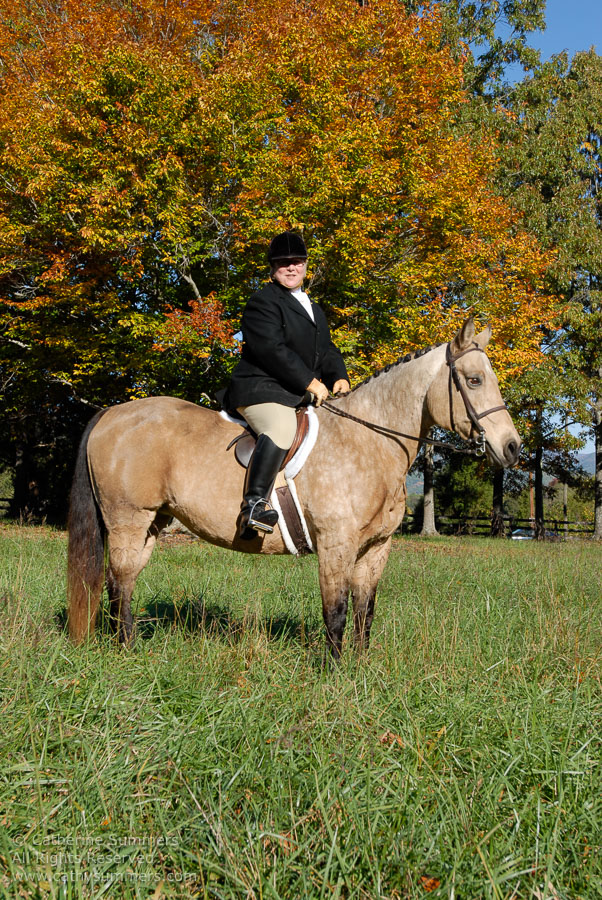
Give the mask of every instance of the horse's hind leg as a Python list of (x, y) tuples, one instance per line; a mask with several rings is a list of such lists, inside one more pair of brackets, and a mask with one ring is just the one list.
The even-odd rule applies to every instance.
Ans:
[(110, 627), (118, 636), (119, 642), (127, 645), (131, 640), (133, 628), (133, 620), (131, 612), (131, 601), (134, 583), (130, 579), (126, 579), (122, 570), (119, 575), (109, 568), (106, 581), (110, 604)]
[(133, 619), (131, 611), (131, 602), (136, 579), (148, 561), (160, 532), (170, 520), (171, 516), (141, 510), (132, 515), (132, 524), (127, 527), (114, 528), (109, 533), (108, 541), (109, 551), (109, 568), (107, 574), (107, 586), (110, 603), (110, 614), (111, 624), (118, 636), (119, 642), (127, 645), (131, 642), (133, 627)]
[(390, 537), (384, 541), (373, 545), (357, 560), (353, 573), (351, 588), (353, 601), (355, 644), (358, 649), (367, 649), (369, 643), (378, 583), (389, 555), (391, 544)]

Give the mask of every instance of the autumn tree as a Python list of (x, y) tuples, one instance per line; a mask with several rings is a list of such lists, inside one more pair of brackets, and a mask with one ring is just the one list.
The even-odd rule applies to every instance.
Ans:
[[(513, 89), (506, 79), (507, 66), (520, 64), (525, 71), (531, 71), (539, 66), (540, 54), (529, 43), (529, 34), (544, 27), (545, 0), (489, 0), (476, 4), (467, 0), (438, 0), (437, 4), (442, 20), (442, 38), (452, 53), (458, 55), (462, 48), (471, 50), (464, 55), (464, 82), (469, 101), (458, 108), (455, 125), (459, 132), (471, 135), (475, 132), (496, 132), (498, 128), (498, 117), (505, 107), (501, 106)], [(503, 470), (493, 470), (492, 536), (505, 537), (504, 508), (504, 489), (505, 475)], [(406, 9), (415, 11), (424, 5), (416, 0), (404, 0)]]
[[(551, 321), (554, 310), (541, 288), (546, 259), (492, 184), (496, 163), (495, 136), (486, 129), (472, 134), (454, 127), (467, 96), (463, 84), (464, 56), (450, 50), (439, 5), (405, 16), (395, 0), (363, 5), (348, 0), (280, 5), (270, 0), (179, 3), (174, 0), (29, 2), (0, 0), (0, 289), (0, 375), (10, 386), (2, 411), (10, 449), (36, 442), (34, 424), (42, 406), (60, 432), (67, 403), (101, 405), (149, 393), (171, 393), (197, 400), (225, 379), (232, 352), (231, 336), (250, 288), (265, 277), (265, 248), (274, 231), (286, 227), (302, 228), (311, 252), (311, 290), (327, 311), (335, 337), (356, 376), (393, 359), (400, 351), (449, 337), (469, 310), (494, 326), (493, 358), (503, 378), (510, 379), (540, 358), (540, 328)], [(69, 428), (63, 443), (74, 442)]]
[[(3, 92), (0, 104), (0, 277), (1, 369), (6, 388), (2, 395), (3, 457), (14, 464), (16, 478), (14, 512), (51, 513), (66, 495), (72, 449), (86, 419), (96, 407), (145, 393), (180, 393), (196, 400), (226, 375), (221, 362), (231, 342), (221, 303), (201, 279), (194, 280), (183, 242), (203, 210), (204, 182), (197, 145), (198, 86), (187, 55), (198, 37), (196, 24), (183, 29), (174, 3), (171, 18), (158, 15), (158, 9), (104, 4), (71, 3), (39, 5), (11, 3), (2, 6), (0, 37)], [(228, 263), (213, 254), (213, 235), (208, 227), (194, 232), (213, 268), (224, 270)], [(179, 314), (183, 308), (191, 313), (183, 329)], [(188, 14), (202, 16), (197, 3)]]

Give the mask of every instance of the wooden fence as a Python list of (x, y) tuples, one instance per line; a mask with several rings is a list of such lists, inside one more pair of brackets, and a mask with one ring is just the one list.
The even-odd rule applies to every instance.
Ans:
[[(484, 516), (468, 518), (442, 516), (436, 518), (436, 528), (439, 533), (445, 535), (470, 535), (491, 536), (491, 518)], [(593, 535), (594, 528), (593, 523), (549, 519), (544, 521), (546, 536), (558, 539), (568, 537)], [(506, 534), (509, 538), (514, 530), (521, 528), (528, 529), (534, 529), (536, 522), (532, 519), (523, 519), (510, 516), (503, 516)], [(414, 514), (407, 511), (398, 533), (408, 533), (413, 530)]]
[[(480, 517), (466, 518), (442, 516), (436, 518), (436, 526), (439, 533), (445, 535), (462, 535), (491, 536), (491, 517)], [(575, 522), (565, 522), (561, 520), (546, 520), (544, 524), (547, 537), (559, 539), (571, 537), (592, 535), (594, 530), (593, 523)], [(511, 533), (518, 528), (533, 529), (535, 524), (534, 520), (503, 516), (506, 534), (509, 538)], [(401, 525), (396, 531), (400, 534), (413, 532), (414, 514), (407, 511)], [(0, 515), (7, 510), (10, 503), (10, 498), (0, 498)]]

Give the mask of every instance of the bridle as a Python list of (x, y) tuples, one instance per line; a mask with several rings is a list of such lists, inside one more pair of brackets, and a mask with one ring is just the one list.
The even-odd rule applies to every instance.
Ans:
[(472, 351), (486, 352), (475, 344), (453, 356), (450, 342), (446, 348), (446, 363), (449, 368), (448, 392), (450, 409), (450, 421), (452, 430), (455, 431), (455, 427), (453, 411), (453, 386), (459, 392), (463, 400), (466, 412), (471, 423), (471, 430), (475, 429), (479, 437), (467, 439), (465, 448), (459, 448), (449, 443), (435, 440), (431, 438), (409, 435), (363, 419), (336, 408), (329, 402), (323, 402), (322, 407), (337, 415), (351, 420), (381, 434), (418, 441), (457, 452), (480, 457), (485, 454), (487, 442), (485, 430), (480, 423), (481, 419), (495, 412), (508, 409), (505, 404), (488, 409), (480, 413), (476, 412), (457, 371), (455, 363), (461, 357)]
[(472, 351), (486, 352), (476, 345), (464, 350), (454, 356), (451, 351), (451, 344), (448, 342), (446, 350), (446, 362), (449, 368), (449, 375), (448, 390), (450, 409), (450, 420), (452, 431), (456, 432), (453, 411), (453, 396), (452, 381), (462, 397), (466, 411), (472, 426), (478, 433), (476, 444), (475, 455), (480, 456), (484, 455), (486, 448), (486, 437), (484, 428), (479, 424), (481, 419), (495, 412), (508, 409), (505, 403), (481, 412), (477, 413), (458, 374), (455, 363), (461, 357)]

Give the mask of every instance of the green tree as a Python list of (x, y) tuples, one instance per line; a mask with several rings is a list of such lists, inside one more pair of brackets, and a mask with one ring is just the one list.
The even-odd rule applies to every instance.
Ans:
[(550, 356), (547, 372), (527, 373), (522, 383), (523, 406), (534, 400), (532, 406), (540, 409), (546, 434), (554, 431), (567, 444), (561, 427), (567, 418), (583, 424), (595, 438), (597, 456), (595, 514), (596, 537), (602, 539), (602, 345), (599, 337), (602, 327), (602, 196), (600, 192), (602, 120), (602, 57), (591, 51), (577, 54), (570, 64), (565, 54), (552, 59), (515, 88), (510, 111), (505, 114), (502, 136), (507, 144), (499, 179), (512, 203), (523, 213), (526, 226), (537, 236), (542, 245), (556, 253), (546, 277), (548, 290), (562, 302), (559, 329), (546, 335)]
[[(482, 96), (496, 94), (504, 89), (506, 68), (509, 64), (518, 63), (528, 70), (534, 68), (539, 62), (539, 52), (528, 45), (528, 34), (545, 27), (545, 12), (546, 0), (466, 0), (436, 0), (435, 4), (441, 11), (443, 25), (442, 38), (455, 54), (461, 54), (466, 46), (470, 46), (471, 52), (465, 57), (465, 79), (471, 93)], [(404, 0), (404, 5), (409, 12), (417, 12), (430, 5), (418, 0)]]
[(457, 517), (467, 522), (470, 528), (470, 520), (476, 517), (488, 516), (491, 509), (491, 486), (489, 478), (485, 474), (486, 465), (480, 460), (469, 459), (456, 453), (448, 456), (437, 469), (435, 474), (436, 504), (439, 516)]

